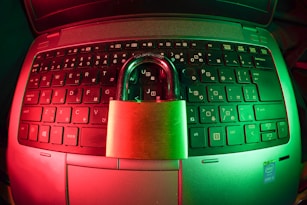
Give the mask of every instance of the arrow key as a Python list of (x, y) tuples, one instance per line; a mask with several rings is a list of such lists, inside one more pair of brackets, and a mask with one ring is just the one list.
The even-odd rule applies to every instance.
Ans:
[(249, 125), (245, 125), (244, 128), (246, 140), (247, 143), (256, 143), (260, 142), (260, 133), (259, 126), (255, 124), (247, 124)]

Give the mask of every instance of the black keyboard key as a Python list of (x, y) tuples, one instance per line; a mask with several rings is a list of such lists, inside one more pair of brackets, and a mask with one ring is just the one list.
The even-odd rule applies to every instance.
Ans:
[(192, 106), (188, 106), (187, 109), (187, 118), (188, 124), (196, 124), (198, 121), (198, 111), (197, 107)]
[(29, 137), (28, 139), (32, 141), (38, 141), (39, 126), (34, 124), (31, 124), (29, 128)]
[(254, 61), (256, 68), (268, 68), (272, 69), (274, 68), (274, 64), (272, 60), (271, 56), (267, 55), (257, 55), (255, 56), (254, 57)]
[[(153, 84), (154, 85), (147, 85), (143, 86), (143, 87), (142, 91), (143, 89), (142, 98), (144, 100), (162, 100), (165, 98), (162, 95), (162, 89), (161, 85), (157, 85)], [(111, 98), (114, 99), (115, 95), (115, 89), (114, 92), (114, 97)]]
[(50, 143), (55, 144), (59, 144), (59, 145), (63, 143), (63, 132), (64, 128), (59, 126), (53, 126), (52, 128), (51, 126), (50, 137)]
[(92, 54), (80, 54), (78, 57), (77, 61), (78, 61), (77, 67), (80, 68), (90, 68), (92, 65), (93, 59)]
[(30, 121), (37, 122), (41, 121), (42, 109), (42, 107), (29, 107), (25, 106), (22, 108), (21, 115), (21, 120), (26, 121)]
[(74, 107), (73, 109), (72, 118), (72, 122), (78, 124), (87, 124), (89, 121), (89, 108), (87, 107)]
[(64, 86), (66, 75), (66, 73), (62, 72), (58, 72), (53, 75), (52, 86)]
[(78, 144), (79, 135), (79, 131), (77, 127), (65, 127), (64, 132), (63, 139), (64, 145), (73, 146), (77, 146)]
[(228, 66), (240, 66), (240, 64), (238, 56), (235, 52), (226, 52), (224, 53), (224, 57), (225, 65)]
[(249, 125), (245, 125), (244, 128), (246, 140), (246, 143), (259, 143), (260, 141), (260, 133), (259, 126), (256, 124), (247, 124)]
[(288, 126), (287, 122), (283, 121), (279, 121), (281, 122), (277, 122), (277, 126), (278, 136), (280, 138), (284, 138), (288, 137)]
[(40, 142), (47, 143), (49, 142), (50, 132), (50, 126), (46, 125), (41, 125), (39, 128), (39, 132), (38, 141)]
[(209, 143), (210, 147), (218, 147), (225, 146), (226, 142), (226, 138), (225, 129), (224, 127), (209, 127)]
[(106, 138), (107, 132), (106, 128), (82, 128), (81, 131), (80, 142), (80, 146), (89, 147), (93, 147), (102, 148), (106, 147)]
[(207, 45), (207, 49), (210, 50), (221, 50), (222, 46), (221, 48), (221, 43), (217, 42), (208, 42)]
[(254, 105), (255, 117), (256, 115), (256, 120), (266, 120), (277, 119), (281, 119), (286, 117), (286, 112), (284, 104), (280, 103), (276, 103), (274, 104), (264, 104)]
[(273, 70), (251, 70), (252, 80), (255, 84), (257, 84), (258, 89), (261, 102), (262, 101), (277, 101), (282, 100), (283, 96), (280, 87), (279, 81), (276, 74)]
[(276, 131), (276, 123), (274, 122), (267, 122), (265, 123), (261, 123), (260, 125), (260, 129), (262, 132), (271, 131)]
[(98, 74), (99, 74), (98, 70), (88, 70), (82, 73), (82, 84), (87, 85), (93, 85), (97, 84), (98, 80)]
[(67, 90), (65, 89), (54, 89), (53, 92), (52, 99), (52, 103), (55, 104), (64, 104), (66, 100), (66, 94)]
[(229, 43), (223, 43), (222, 45), (222, 49), (225, 51), (233, 51), (234, 49), (234, 45)]
[(235, 85), (227, 85), (226, 88), (226, 92), (227, 100), (230, 102), (241, 102), (243, 99), (243, 95), (241, 86)]
[(93, 107), (95, 108), (91, 108), (90, 121), (90, 123), (95, 124), (107, 124), (108, 116), (108, 107)]
[(66, 56), (63, 61), (63, 65), (62, 68), (65, 69), (72, 69), (76, 67), (77, 63), (77, 57), (73, 55), (71, 56)]
[(40, 104), (47, 105), (45, 104), (49, 104), (51, 103), (52, 91), (53, 90), (49, 89), (47, 90), (43, 90), (41, 91), (40, 100)]
[(220, 51), (209, 51), (207, 54), (207, 59), (208, 65), (216, 65), (216, 66), (220, 65), (224, 65), (223, 59), (222, 56), (222, 52)]
[(185, 68), (181, 70), (181, 79), (183, 83), (188, 84), (194, 83), (198, 82), (199, 78), (199, 75), (196, 69), (197, 68), (191, 67), (187, 67), (189, 68)]
[(222, 83), (234, 83), (236, 79), (235, 80), (235, 75), (234, 70), (227, 68), (220, 68), (219, 71), (219, 81)]
[(201, 64), (205, 63), (205, 56), (203, 52), (199, 51), (195, 51), (193, 52), (189, 52), (188, 57), (189, 55), (189, 63), (192, 64)]
[(220, 106), (219, 109), (221, 122), (237, 122), (237, 111), (235, 106), (226, 105), (224, 106)]
[(52, 74), (48, 73), (49, 74), (43, 74), (41, 78), (40, 87), (42, 88), (49, 87), (51, 86)]
[(240, 53), (239, 55), (239, 59), (242, 67), (254, 67), (253, 59), (251, 55), (247, 53)]
[(204, 102), (206, 94), (206, 91), (205, 86), (199, 85), (195, 86), (191, 86), (187, 87), (188, 101), (189, 102)]
[(66, 85), (79, 85), (81, 80), (81, 72), (71, 72), (67, 73)]
[(247, 84), (249, 85), (244, 85), (243, 88), (243, 92), (245, 101), (250, 102), (254, 102), (258, 101), (258, 94), (256, 86), (252, 84)]
[(225, 95), (225, 93), (224, 86), (208, 86), (207, 89), (208, 101), (211, 102), (224, 102), (226, 100)]
[(30, 91), (26, 91), (24, 99), (24, 104), (29, 105), (33, 105), (38, 104), (40, 92), (39, 90), (28, 90)]
[(96, 103), (96, 104), (100, 102), (101, 98), (101, 89), (96, 87), (92, 88), (88, 88), (84, 89), (83, 102), (86, 103)]
[(18, 135), (20, 139), (26, 139), (28, 138), (28, 134), (29, 132), (28, 133), (29, 127), (29, 125), (24, 123), (21, 123), (19, 126), (19, 130)]
[[(104, 103), (109, 103), (109, 101), (115, 99), (116, 95), (116, 87), (102, 87), (102, 91), (101, 102)], [(153, 95), (154, 95), (154, 91), (150, 93), (152, 94)], [(157, 95), (158, 95), (157, 91), (156, 94)]]
[(238, 107), (238, 111), (239, 119), (241, 122), (252, 121), (254, 120), (254, 113), (253, 106), (251, 105), (239, 105)]
[(277, 133), (275, 132), (265, 132), (267, 133), (262, 133), (261, 136), (262, 141), (270, 141), (278, 139), (277, 138)]
[(244, 144), (245, 141), (243, 129), (241, 126), (227, 126), (226, 128), (227, 144), (228, 145), (240, 145)]
[(44, 107), (42, 116), (42, 120), (43, 122), (47, 122), (51, 123), (55, 122), (56, 108), (57, 107)]
[(71, 88), (67, 89), (67, 98), (66, 102), (70, 104), (80, 104), (82, 100), (83, 93), (83, 89), (81, 88)]
[(237, 82), (240, 83), (250, 83), (251, 81), (249, 70), (242, 68), (244, 69), (236, 69), (236, 74)]
[(40, 75), (33, 75), (31, 76), (30, 76), (28, 84), (28, 88), (33, 89), (38, 88), (39, 86), (40, 79)]
[(199, 127), (195, 128), (190, 128), (190, 133), (189, 131), (190, 139), (190, 143), (192, 148), (203, 148), (208, 146), (207, 138), (206, 129), (202, 127)]
[(218, 82), (218, 69), (217, 71), (216, 67), (205, 67), (200, 70), (201, 74), (201, 82), (208, 83), (213, 83)]
[(219, 117), (218, 112), (219, 114), (218, 108), (215, 106), (200, 106), (199, 110), (200, 114), (200, 122), (204, 124), (211, 123), (215, 123), (219, 122)]
[(116, 84), (117, 78), (117, 70), (115, 69), (103, 69), (99, 72), (101, 73), (100, 77), (100, 81), (102, 85), (112, 85)]
[(52, 59), (50, 65), (50, 69), (51, 71), (60, 70), (62, 69), (63, 59), (61, 58), (55, 58), (57, 59)]
[(61, 123), (70, 123), (71, 121), (71, 109), (72, 111), (71, 107), (59, 107), (58, 109), (57, 107), (56, 118), (56, 122)]

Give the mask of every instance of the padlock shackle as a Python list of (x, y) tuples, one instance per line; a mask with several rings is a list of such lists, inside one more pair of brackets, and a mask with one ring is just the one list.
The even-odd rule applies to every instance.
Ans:
[(150, 53), (140, 55), (134, 56), (127, 60), (127, 61), (123, 66), (120, 71), (119, 76), (116, 97), (117, 100), (128, 100), (129, 79), (134, 69), (135, 69), (141, 65), (148, 63), (151, 63), (157, 65), (162, 68), (165, 74), (166, 74), (166, 78), (167, 88), (164, 88), (166, 92), (166, 100), (180, 100), (180, 87), (178, 74), (176, 68), (170, 60), (164, 56)]

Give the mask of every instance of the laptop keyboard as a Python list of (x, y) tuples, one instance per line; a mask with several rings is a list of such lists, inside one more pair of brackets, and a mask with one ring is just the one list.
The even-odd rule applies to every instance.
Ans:
[[(266, 48), (252, 45), (215, 41), (173, 39), (175, 40), (147, 40), (97, 43), (64, 48), (38, 53), (33, 61), (24, 97), (20, 120), (18, 139), (20, 144), (38, 148), (63, 152), (96, 155), (105, 155), (108, 114), (108, 104), (110, 100), (115, 98), (118, 74), (122, 66), (131, 56), (143, 53), (154, 53), (166, 56), (175, 66), (179, 75), (181, 92), (181, 98), (186, 100), (189, 150), (189, 156), (196, 156), (212, 154), (231, 153), (265, 148), (284, 144), (289, 141), (289, 135), (286, 111), (279, 81), (270, 51)], [(137, 100), (152, 100), (163, 99), (163, 76), (158, 68), (150, 67), (145, 67), (134, 72), (130, 79), (129, 98)]]

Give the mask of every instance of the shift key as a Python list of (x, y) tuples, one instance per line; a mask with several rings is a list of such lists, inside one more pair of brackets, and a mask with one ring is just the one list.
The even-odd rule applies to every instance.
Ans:
[(284, 104), (280, 103), (276, 104), (268, 104), (254, 105), (256, 120), (265, 120), (276, 119), (285, 118), (286, 116), (286, 112)]
[(37, 122), (41, 121), (42, 111), (42, 107), (26, 107), (26, 106), (22, 108), (21, 116), (21, 120), (26, 121), (33, 121)]

